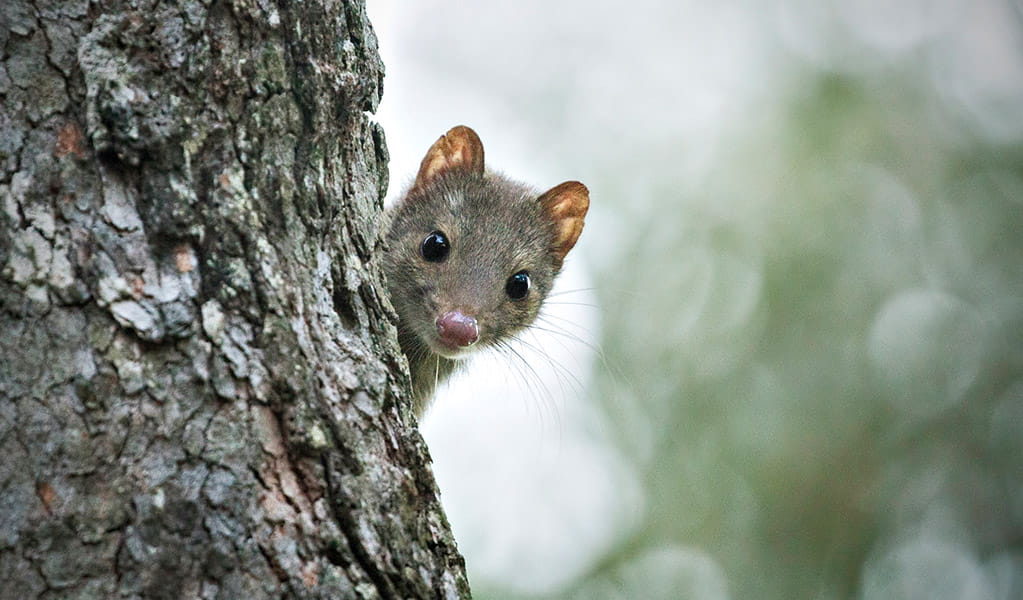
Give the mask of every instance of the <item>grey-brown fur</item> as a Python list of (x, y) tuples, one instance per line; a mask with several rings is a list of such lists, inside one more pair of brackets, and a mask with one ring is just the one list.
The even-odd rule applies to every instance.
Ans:
[[(417, 413), (424, 411), (437, 383), (447, 379), (459, 362), (434, 353), (422, 338), (435, 328), (435, 320), (441, 309), (459, 307), (474, 315), (480, 325), (479, 347), (488, 347), (532, 324), (561, 266), (561, 257), (551, 250), (556, 234), (555, 225), (538, 201), (539, 192), (494, 172), (476, 173), (459, 168), (444, 172), (422, 186), (418, 181), (392, 210), (384, 265), (392, 303), (399, 314), (399, 339), (410, 366)], [(434, 264), (423, 260), (419, 249), (424, 238), (436, 229), (445, 232), (452, 245), (446, 261)], [(504, 292), (508, 278), (522, 269), (528, 270), (532, 284), (527, 298), (513, 301)]]

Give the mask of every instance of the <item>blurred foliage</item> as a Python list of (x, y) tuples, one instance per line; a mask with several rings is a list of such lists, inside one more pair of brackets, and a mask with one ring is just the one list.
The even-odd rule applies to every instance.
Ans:
[[(473, 541), (465, 547), (475, 596), (482, 599), (861, 598), (1008, 600), (1023, 598), (1023, 29), (1020, 4), (1003, 0), (879, 2), (792, 0), (771, 5), (741, 0), (708, 5), (637, 0), (624, 11), (619, 3), (525, 2), (469, 8), (437, 2), (411, 16), (403, 38), (412, 57), (436, 51), (443, 59), (415, 63), (422, 90), (435, 77), (444, 92), (432, 106), (494, 131), (530, 110), (530, 123), (513, 128), (542, 163), (575, 173), (592, 188), (593, 204), (579, 252), (588, 253), (603, 319), (599, 368), (585, 396), (600, 403), (604, 419), (590, 428), (593, 439), (609, 439), (635, 474), (641, 491), (629, 529), (603, 558), (561, 589), (527, 595), (520, 580), (489, 578), (473, 569)], [(461, 89), (473, 102), (451, 101)], [(540, 521), (514, 526), (553, 529)], [(448, 511), (458, 533), (460, 514)]]
[[(604, 372), (597, 388), (624, 447), (642, 471), (648, 500), (645, 524), (583, 587), (587, 598), (1023, 598), (1023, 220), (1023, 146), (943, 137), (915, 79), (902, 72), (875, 81), (836, 73), (810, 74), (767, 133), (748, 138), (740, 133), (703, 190), (670, 209), (672, 193), (639, 229), (647, 232), (602, 269), (601, 303), (604, 309), (606, 359), (622, 373)], [(594, 584), (663, 547), (701, 548), (723, 569), (729, 592), (713, 577), (697, 592), (666, 593)], [(677, 568), (694, 568), (683, 558)]]

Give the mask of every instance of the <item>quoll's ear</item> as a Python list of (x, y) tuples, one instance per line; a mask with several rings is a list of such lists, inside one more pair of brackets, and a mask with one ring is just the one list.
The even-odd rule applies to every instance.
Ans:
[(484, 151), (483, 146), (478, 136), (471, 128), (460, 125), (452, 128), (433, 144), (422, 161), (414, 184), (415, 188), (422, 187), (442, 173), (454, 169), (463, 169), (469, 172), (482, 174), (484, 170)]
[(589, 205), (588, 189), (581, 183), (576, 181), (569, 181), (558, 185), (543, 194), (539, 200), (547, 217), (555, 224), (556, 235), (551, 247), (551, 251), (560, 265), (569, 251), (574, 247), (583, 229), (584, 221)]

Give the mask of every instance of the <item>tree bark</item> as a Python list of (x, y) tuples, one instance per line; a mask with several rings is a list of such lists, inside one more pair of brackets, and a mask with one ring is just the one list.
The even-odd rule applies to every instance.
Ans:
[(374, 224), (385, 192), (387, 155), (382, 132), (367, 116), (379, 101), (383, 70), (362, 1), (60, 0), (1, 0), (0, 7), (0, 404), (0, 598), (466, 598), (468, 587), (406, 395), (408, 383), (373, 255), (380, 250)]

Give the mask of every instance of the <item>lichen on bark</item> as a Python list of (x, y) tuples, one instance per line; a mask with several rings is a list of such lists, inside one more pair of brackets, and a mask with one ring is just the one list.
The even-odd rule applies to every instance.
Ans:
[(382, 132), (369, 118), (380, 97), (383, 70), (362, 2), (203, 2), (7, 0), (0, 8), (0, 399), (0, 590), (16, 598), (264, 598), (465, 598), (469, 589), (409, 407), (393, 329), (393, 314), (380, 292), (375, 223), (385, 190), (387, 153)]

